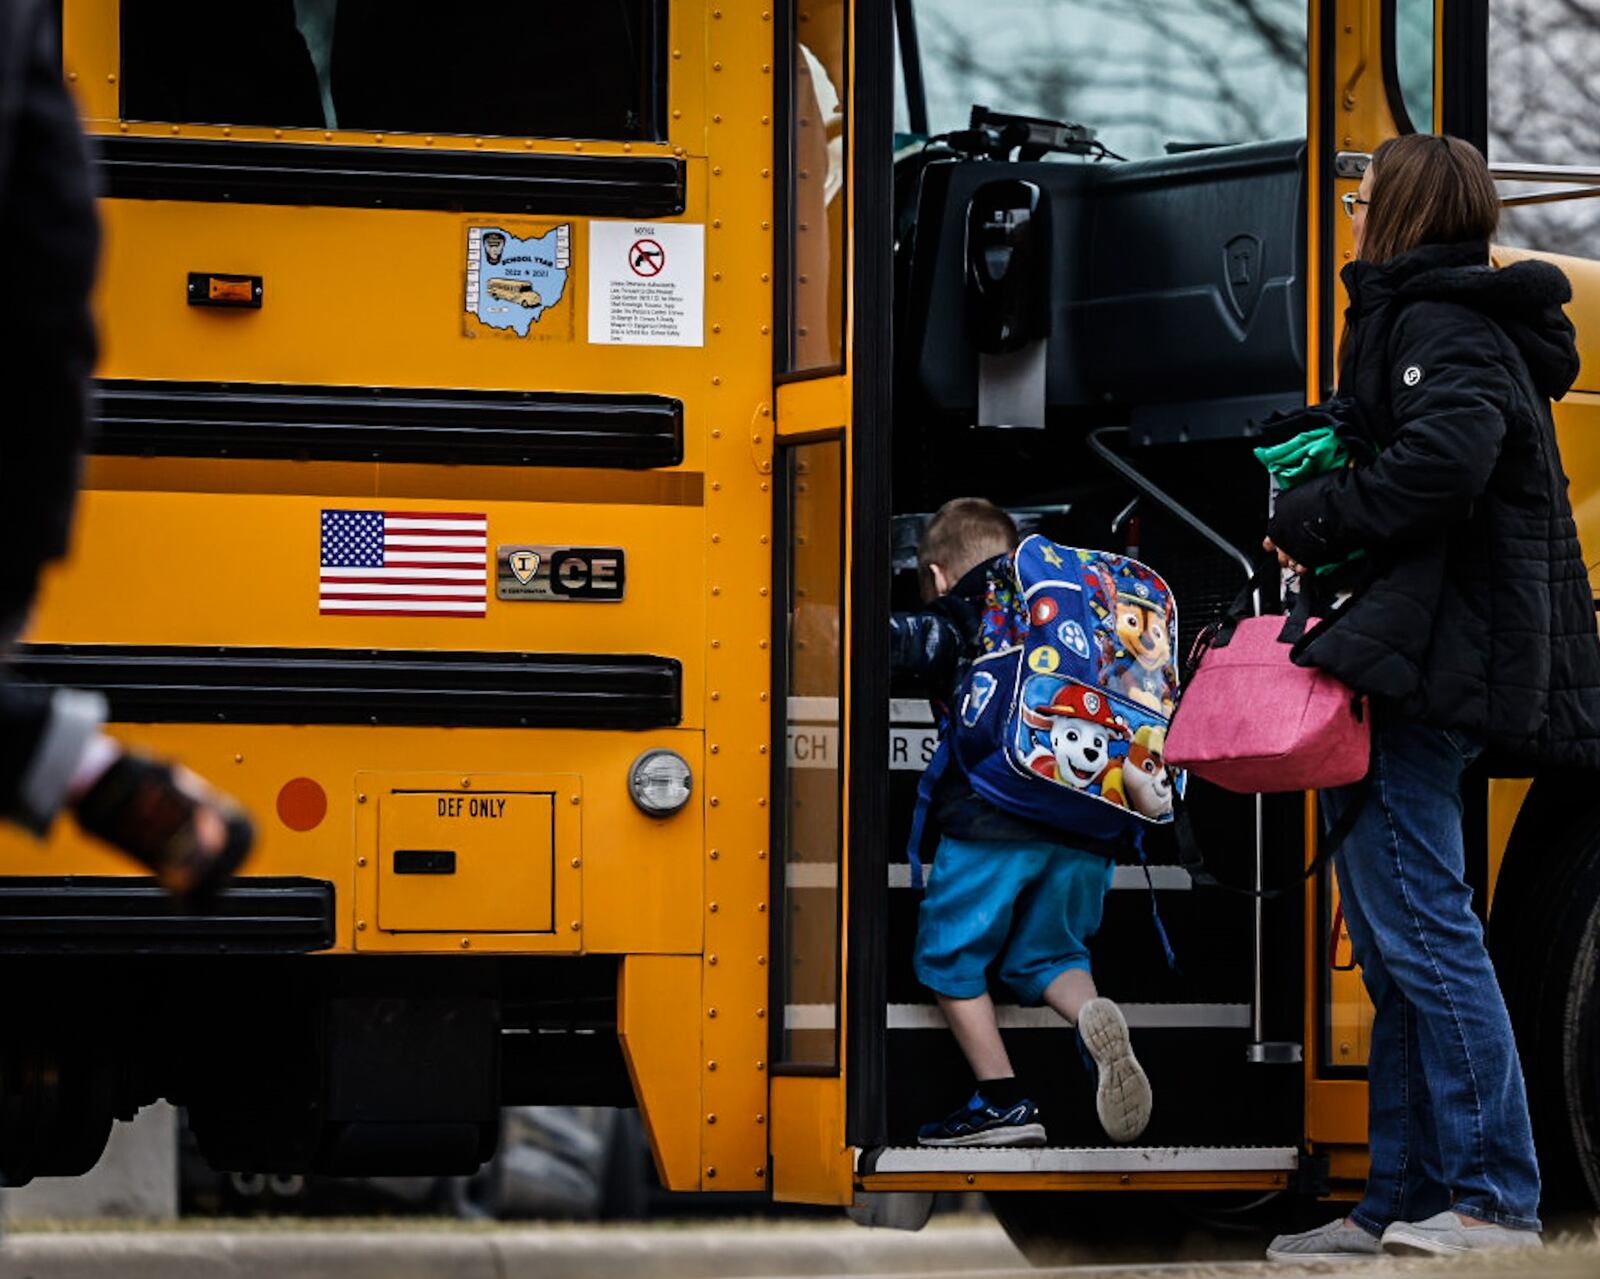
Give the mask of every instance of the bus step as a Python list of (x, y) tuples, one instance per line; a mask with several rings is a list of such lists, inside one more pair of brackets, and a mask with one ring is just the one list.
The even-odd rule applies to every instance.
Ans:
[(1299, 1150), (1291, 1146), (1218, 1147), (1196, 1146), (1158, 1147), (1125, 1146), (1107, 1147), (985, 1147), (933, 1148), (914, 1146), (886, 1146), (859, 1151), (855, 1170), (860, 1177), (899, 1174), (1066, 1174), (1293, 1173), (1298, 1166)]
[[(1131, 1029), (1247, 1029), (1251, 1023), (1249, 1003), (1148, 1003), (1126, 1002), (1119, 1005)], [(947, 1030), (947, 1024), (937, 1004), (893, 1003), (888, 1006), (887, 1029), (892, 1030)], [(1000, 1029), (1067, 1029), (1067, 1023), (1048, 1007), (1025, 1007), (1017, 1005), (997, 1005), (995, 1010)]]
[[(1118, 1003), (1131, 1029), (1248, 1029), (1251, 1023), (1249, 1003)], [(937, 1004), (891, 1003), (886, 1011), (888, 1031), (947, 1030), (947, 1023)], [(995, 1008), (999, 1029), (1067, 1029), (1067, 1023), (1049, 1008), (1001, 1004)], [(785, 1009), (785, 1029), (793, 1031), (833, 1029), (837, 1011), (832, 1003), (788, 1004)]]

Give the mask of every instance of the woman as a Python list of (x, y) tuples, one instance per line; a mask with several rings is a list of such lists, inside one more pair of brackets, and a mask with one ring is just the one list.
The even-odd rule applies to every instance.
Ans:
[(1446, 1253), (1539, 1246), (1539, 1178), (1519, 1057), (1464, 874), (1460, 776), (1481, 753), (1523, 772), (1544, 761), (1600, 767), (1600, 651), (1591, 592), (1568, 501), (1548, 401), (1567, 392), (1579, 368), (1572, 328), (1561, 309), (1571, 290), (1556, 267), (1531, 260), (1496, 269), (1488, 259), (1500, 203), (1483, 157), (1460, 139), (1414, 134), (1382, 144), (1348, 205), (1358, 258), (1342, 274), (1349, 296), (1339, 392), (1365, 461), (1280, 494), (1265, 546), (1298, 573), (1353, 560), (1335, 576), (1355, 574), (1351, 595), (1304, 643), (1302, 661), (1329, 671), (1374, 700), (1373, 763), (1366, 783), (1322, 796), (1329, 823), (1354, 802), (1364, 806), (1334, 863), (1355, 955), (1376, 1010), (1369, 1059), (1370, 1174), (1363, 1199), (1347, 1219), (1272, 1242), (1272, 1259), (1352, 1258), (1386, 1250)]

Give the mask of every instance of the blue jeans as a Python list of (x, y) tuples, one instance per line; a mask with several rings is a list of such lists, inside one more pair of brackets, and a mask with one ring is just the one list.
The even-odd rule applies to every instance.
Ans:
[[(1370, 794), (1353, 831), (1334, 859), (1352, 949), (1375, 1009), (1368, 1068), (1370, 1172), (1364, 1196), (1351, 1218), (1377, 1235), (1391, 1222), (1420, 1220), (1447, 1209), (1512, 1228), (1537, 1229), (1540, 1183), (1521, 1067), (1508, 1014), (1465, 879), (1460, 776), (1482, 748), (1460, 735), (1381, 715), (1375, 722)], [(1323, 793), (1325, 820), (1331, 823), (1360, 790), (1353, 787)]]

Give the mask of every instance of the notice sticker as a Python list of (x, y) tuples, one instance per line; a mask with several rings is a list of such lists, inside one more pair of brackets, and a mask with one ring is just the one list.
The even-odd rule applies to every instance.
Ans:
[(589, 342), (597, 344), (622, 345), (703, 346), (704, 260), (704, 225), (696, 224), (643, 223), (623, 221), (593, 221), (589, 229)]

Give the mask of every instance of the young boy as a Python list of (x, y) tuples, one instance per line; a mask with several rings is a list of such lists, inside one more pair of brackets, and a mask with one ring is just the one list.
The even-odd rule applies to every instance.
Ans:
[[(1018, 1081), (1001, 1038), (985, 974), (999, 958), (1001, 978), (1027, 1005), (1047, 1004), (1077, 1029), (1080, 1053), (1097, 1078), (1097, 1113), (1112, 1140), (1130, 1142), (1146, 1128), (1153, 1103), (1149, 1081), (1132, 1053), (1126, 1021), (1113, 1001), (1099, 997), (1090, 972), (1088, 941), (1098, 929), (1115, 866), (1110, 857), (1072, 847), (1068, 831), (1047, 830), (995, 807), (976, 795), (957, 765), (942, 775), (930, 804), (929, 821), (940, 837), (920, 912), (914, 964), (918, 978), (933, 991), (978, 1083), (970, 1100), (943, 1120), (922, 1126), (917, 1141), (926, 1146), (1028, 1146), (1046, 1142), (1038, 1110)], [(925, 610), (892, 617), (891, 663), (895, 670), (921, 677), (940, 699), (947, 699), (975, 656), (990, 570), (999, 568), (1018, 542), (1017, 529), (1008, 514), (982, 498), (956, 498), (939, 509), (923, 535), (918, 556)]]

